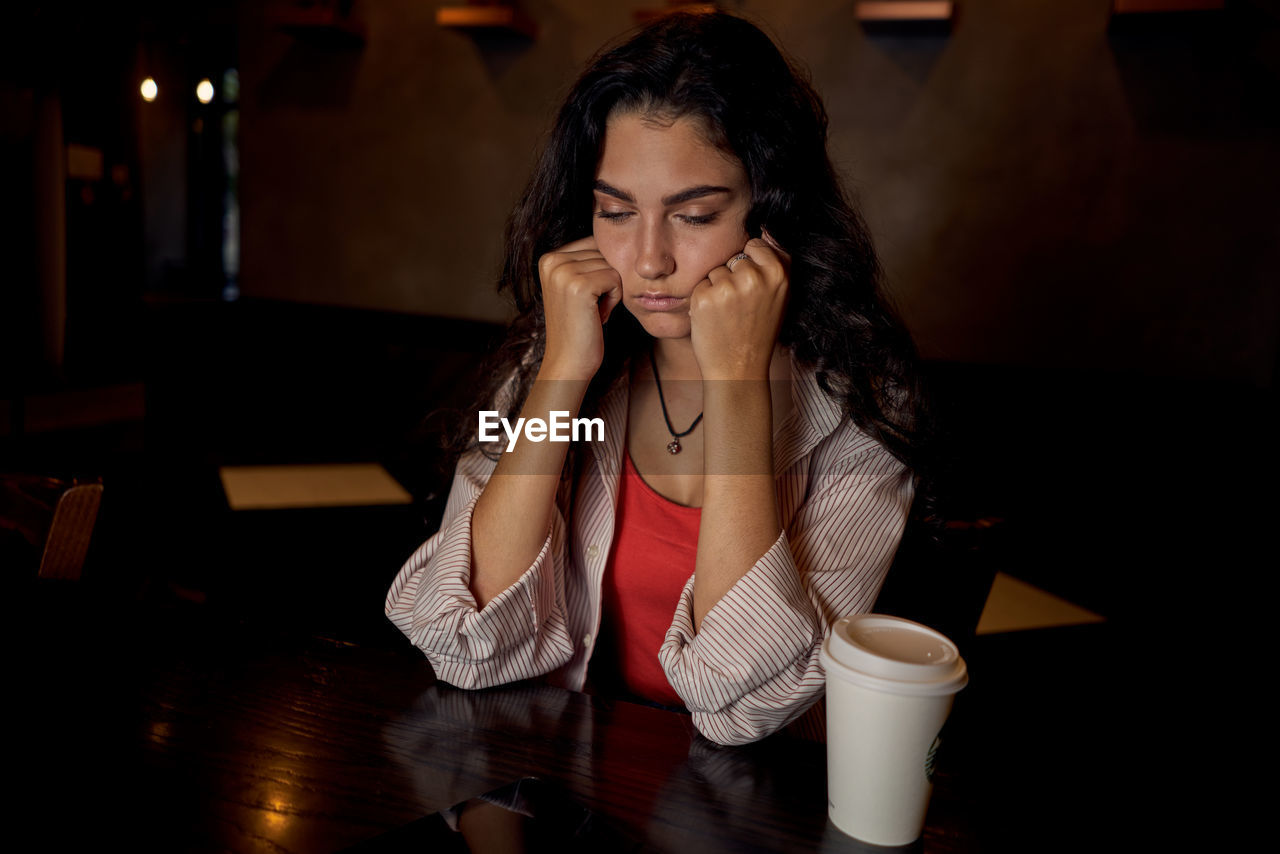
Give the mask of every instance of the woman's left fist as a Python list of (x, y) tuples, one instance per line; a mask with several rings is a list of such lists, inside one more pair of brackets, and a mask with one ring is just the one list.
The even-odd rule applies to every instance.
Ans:
[(768, 379), (770, 363), (785, 309), (789, 278), (790, 256), (765, 232), (764, 237), (749, 240), (740, 255), (713, 269), (693, 290), (690, 301), (691, 340), (703, 379)]

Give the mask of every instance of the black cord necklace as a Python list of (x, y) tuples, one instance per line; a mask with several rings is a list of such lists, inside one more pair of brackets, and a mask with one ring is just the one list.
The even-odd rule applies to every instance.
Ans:
[(671, 442), (666, 447), (669, 453), (673, 455), (679, 454), (682, 449), (679, 439), (690, 434), (695, 429), (702, 419), (704, 413), (700, 412), (689, 428), (682, 432), (677, 432), (670, 421), (652, 348), (649, 352), (649, 357), (658, 393), (663, 416), (668, 430), (672, 437)]

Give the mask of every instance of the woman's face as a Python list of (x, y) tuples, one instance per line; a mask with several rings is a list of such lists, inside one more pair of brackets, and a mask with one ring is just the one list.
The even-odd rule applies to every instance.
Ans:
[(744, 226), (750, 203), (750, 188), (742, 164), (705, 141), (697, 119), (683, 118), (664, 124), (631, 112), (610, 118), (595, 183), (593, 229), (599, 251), (623, 279), (623, 303), (653, 337), (680, 338), (690, 335), (689, 298), (695, 286), (713, 269), (740, 252), (748, 239)]

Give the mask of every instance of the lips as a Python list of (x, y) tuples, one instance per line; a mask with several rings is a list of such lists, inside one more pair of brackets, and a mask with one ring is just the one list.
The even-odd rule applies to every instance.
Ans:
[(636, 303), (641, 307), (649, 311), (659, 312), (672, 311), (683, 306), (686, 298), (678, 297), (663, 293), (649, 292), (636, 297)]

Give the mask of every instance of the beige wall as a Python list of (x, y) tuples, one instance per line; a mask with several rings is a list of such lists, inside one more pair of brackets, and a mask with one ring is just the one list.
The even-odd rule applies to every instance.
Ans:
[[(868, 37), (854, 19), (850, 1), (747, 0), (723, 4), (763, 23), (810, 70), (832, 116), (831, 154), (862, 201), (886, 265), (890, 285), (925, 356), (950, 360), (1111, 369), (1267, 385), (1274, 370), (1280, 313), (1280, 174), (1277, 163), (1275, 27), (1173, 34), (1108, 34), (1108, 0), (967, 0), (951, 37)], [(527, 0), (525, 6), (542, 30), (533, 43), (482, 41), (434, 26), (435, 1), (356, 0), (369, 32), (363, 50), (310, 47), (268, 27), (263, 2), (245, 3), (241, 20), (242, 289), (247, 295), (484, 319), (504, 319), (507, 309), (493, 293), (504, 218), (523, 186), (535, 151), (565, 88), (599, 45), (631, 25), (631, 12), (662, 1)]]

